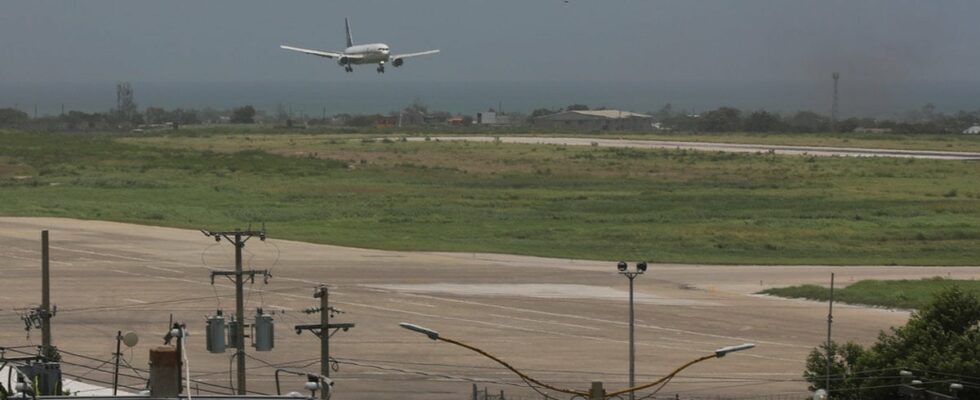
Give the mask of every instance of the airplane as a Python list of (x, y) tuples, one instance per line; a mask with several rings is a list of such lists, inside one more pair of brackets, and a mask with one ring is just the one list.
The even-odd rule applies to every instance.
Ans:
[(385, 73), (385, 64), (389, 62), (396, 67), (403, 65), (405, 59), (420, 56), (438, 53), (440, 50), (431, 50), (413, 53), (390, 55), (390, 49), (388, 45), (383, 43), (377, 43), (358, 45), (353, 44), (349, 19), (345, 17), (345, 23), (347, 38), (347, 48), (342, 52), (335, 52), (311, 49), (307, 49), (281, 45), (282, 49), (289, 50), (331, 59), (336, 59), (339, 65), (344, 66), (346, 72), (353, 72), (353, 65), (368, 64), (378, 64), (377, 73)]

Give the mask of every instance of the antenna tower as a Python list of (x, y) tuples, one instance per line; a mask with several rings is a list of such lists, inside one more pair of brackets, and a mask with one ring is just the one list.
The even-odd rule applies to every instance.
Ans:
[(840, 74), (837, 72), (832, 73), (833, 85), (833, 100), (831, 114), (831, 132), (837, 132), (837, 126), (839, 115), (838, 85)]

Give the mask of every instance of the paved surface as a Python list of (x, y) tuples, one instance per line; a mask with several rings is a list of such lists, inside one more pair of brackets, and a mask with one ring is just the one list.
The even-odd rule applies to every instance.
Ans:
[[(497, 140), (506, 143), (567, 145), (656, 149), (684, 149), (706, 151), (739, 152), (747, 153), (766, 152), (787, 155), (878, 157), (889, 157), (958, 160), (980, 160), (980, 153), (972, 152), (960, 152), (880, 149), (860, 148), (803, 146), (747, 144), (650, 140), (582, 138), (504, 136), (498, 137), (468, 136), (464, 137), (447, 136), (445, 137), (430, 137), (429, 140), (455, 141), (491, 142)], [(426, 138), (411, 137), (409, 141), (422, 141)]]
[[(311, 295), (318, 282), (330, 284), (332, 304), (347, 312), (335, 321), (357, 323), (353, 331), (336, 333), (331, 343), (332, 354), (341, 362), (335, 373), (337, 399), (375, 399), (390, 395), (413, 399), (468, 399), (472, 381), (513, 398), (534, 396), (515, 376), (477, 354), (398, 328), (398, 322), (411, 321), (488, 350), (542, 381), (584, 390), (592, 380), (603, 380), (610, 389), (624, 387), (627, 370), (627, 281), (615, 272), (615, 263), (484, 254), (378, 251), (255, 238), (246, 247), (247, 266), (273, 269), (274, 278), (266, 285), (256, 282), (247, 293), (248, 316), (259, 306), (276, 311), (277, 339), (275, 351), (249, 354), (265, 362), (297, 367), (318, 361), (318, 339), (307, 333), (297, 336), (290, 327), (317, 320), (299, 310), (316, 305)], [(233, 247), (206, 237), (198, 231), (68, 219), (0, 218), (0, 346), (39, 344), (41, 334), (34, 330), (27, 340), (17, 309), (40, 301), (40, 229), (50, 229), (51, 242), (53, 302), (59, 307), (53, 325), (55, 344), (64, 350), (102, 360), (110, 359), (117, 330), (138, 332), (142, 341), (124, 357), (136, 367), (146, 368), (149, 346), (159, 344), (171, 314), (189, 325), (192, 378), (227, 387), (230, 353), (212, 355), (204, 350), (204, 316), (220, 306), (230, 315), (234, 306), (232, 286), (226, 281), (208, 282), (208, 268), (231, 268)], [(864, 278), (914, 278), (938, 275), (970, 279), (980, 278), (980, 267), (823, 267), (652, 265), (648, 274), (637, 278), (637, 370), (642, 383), (723, 345), (756, 342), (757, 349), (698, 364), (670, 383), (661, 393), (689, 396), (766, 394), (805, 391), (800, 375), (807, 352), (825, 338), (826, 304), (751, 295), (764, 287), (826, 282), (832, 270), (842, 285)], [(835, 307), (834, 338), (872, 343), (878, 331), (907, 321), (908, 312), (849, 306)], [(274, 392), (273, 369), (249, 357), (249, 390)], [(111, 380), (108, 374), (89, 371), (83, 380)], [(66, 359), (96, 367), (101, 363), (66, 355)], [(283, 390), (300, 390), (302, 381), (287, 381)], [(68, 367), (71, 374), (82, 375), (86, 369)]]

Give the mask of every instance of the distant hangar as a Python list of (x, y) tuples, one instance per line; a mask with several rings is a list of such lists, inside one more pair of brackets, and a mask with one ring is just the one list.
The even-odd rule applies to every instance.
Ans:
[(653, 116), (620, 110), (571, 110), (537, 117), (532, 122), (535, 128), (550, 129), (598, 131), (610, 130), (631, 131), (644, 131), (653, 129)]

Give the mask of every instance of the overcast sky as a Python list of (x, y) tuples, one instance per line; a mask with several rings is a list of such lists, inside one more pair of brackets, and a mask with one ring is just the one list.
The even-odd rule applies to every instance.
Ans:
[(279, 49), (280, 43), (338, 51), (344, 45), (343, 20), (346, 15), (352, 19), (355, 43), (385, 41), (397, 52), (440, 48), (441, 55), (411, 60), (385, 78), (403, 81), (505, 81), (562, 80), (671, 82), (688, 81), (721, 81), (738, 82), (826, 80), (833, 69), (853, 81), (980, 81), (980, 0), (806, 0), (555, 0), (387, 0), (249, 1), (240, 0), (168, 1), (96, 0), (76, 1), (4, 0), (0, 15), (0, 83), (49, 82), (189, 82), (377, 80), (370, 66), (352, 77), (327, 60)]

